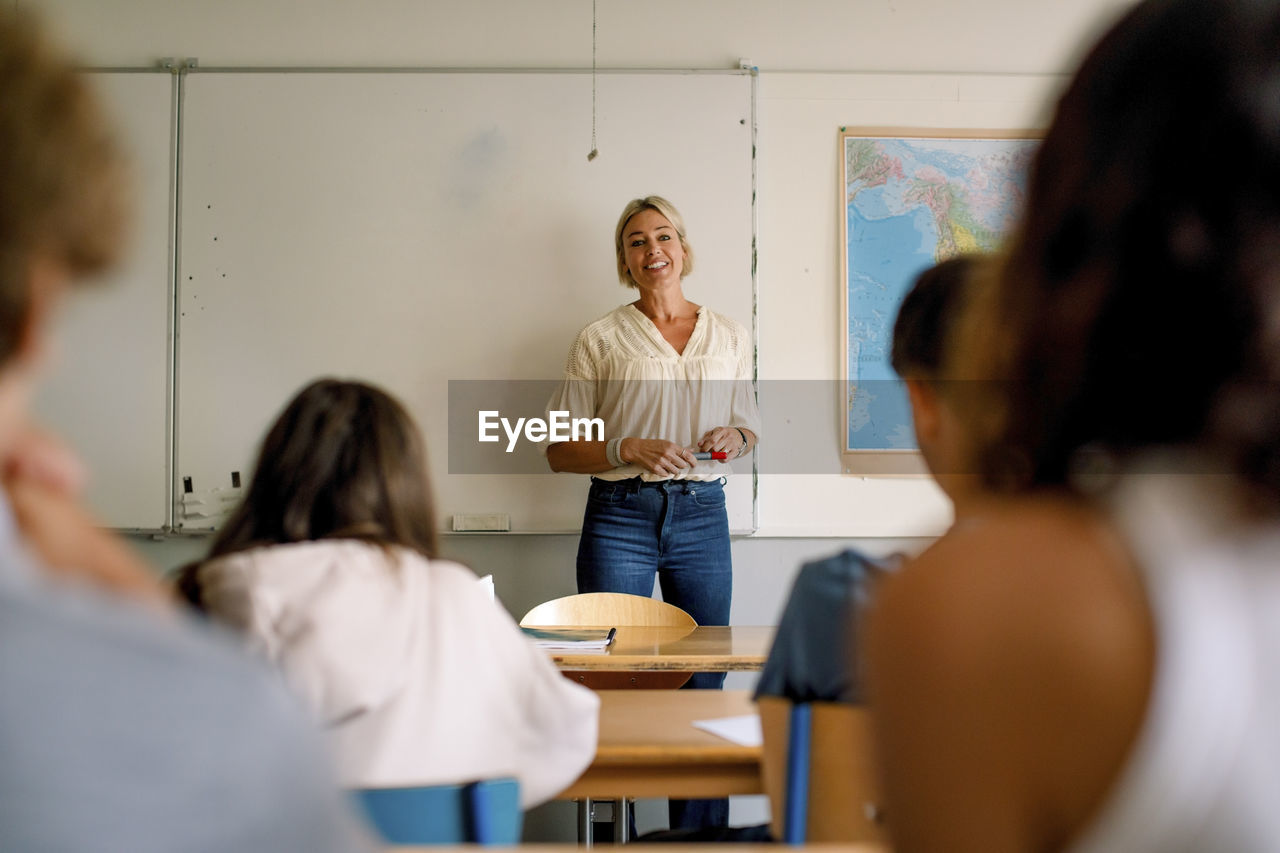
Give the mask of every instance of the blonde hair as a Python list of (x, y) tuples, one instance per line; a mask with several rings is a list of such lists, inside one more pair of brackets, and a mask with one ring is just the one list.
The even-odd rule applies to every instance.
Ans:
[(27, 12), (0, 9), (0, 292), (0, 363), (12, 356), (31, 307), (30, 274), (32, 261), (41, 257), (64, 265), (74, 279), (101, 271), (117, 260), (130, 216), (125, 162), (88, 81), (46, 38), (34, 17)]
[(686, 235), (686, 230), (682, 216), (672, 203), (660, 196), (652, 195), (641, 198), (634, 199), (627, 203), (618, 220), (615, 230), (615, 248), (618, 276), (621, 284), (634, 289), (637, 285), (626, 263), (623, 242), (623, 231), (628, 221), (643, 210), (654, 210), (667, 219), (676, 230), (684, 255), (681, 278), (690, 274), (694, 267), (694, 253)]

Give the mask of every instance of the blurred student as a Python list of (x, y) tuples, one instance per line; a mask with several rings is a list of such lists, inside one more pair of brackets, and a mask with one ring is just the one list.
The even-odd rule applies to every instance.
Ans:
[(300, 390), (268, 431), (246, 497), (216, 537), (207, 562), (188, 571), (185, 586), (208, 613), (243, 633), (250, 647), (276, 665), (326, 729), (346, 786), (373, 787), (446, 783), (505, 776), (518, 778), (525, 808), (549, 800), (575, 780), (595, 756), (598, 703), (595, 693), (562, 677), (545, 653), (532, 645), (504, 609), (492, 601), (468, 568), (437, 558), (435, 516), (419, 429), (404, 408), (385, 391), (359, 382), (322, 379)]
[(1280, 96), (1280, 2), (1247, 0), (1148, 0), (1136, 6), (1092, 49), (1062, 98), (1033, 167), (1025, 215), (1002, 271), (976, 292), (959, 334), (956, 375), (997, 379), (961, 400), (971, 467), (1003, 500), (985, 503), (979, 522), (958, 528), (882, 585), (870, 623), (868, 668), (894, 851), (1270, 851), (1280, 837), (1280, 496)]
[(127, 211), (122, 160), (87, 83), (45, 39), (33, 19), (8, 7), (0, 9), (0, 461), (5, 481), (0, 496), (0, 849), (153, 851), (348, 850), (362, 846), (348, 809), (330, 780), (319, 742), (266, 671), (173, 613), (159, 613), (160, 593), (146, 568), (75, 503), (79, 476), (72, 457), (28, 422), (28, 398), (38, 380), (53, 312), (69, 284), (109, 266), (118, 254)]
[[(881, 578), (901, 563), (899, 554), (876, 559), (853, 549), (846, 549), (832, 556), (803, 564), (794, 582), (767, 660), (757, 684), (756, 695), (779, 695), (797, 702), (826, 701), (862, 703), (865, 691), (853, 652), (861, 615)], [(982, 262), (976, 255), (961, 255), (927, 269), (919, 275), (901, 304), (893, 330), (891, 362), (907, 388), (918, 446), (932, 475), (954, 503), (957, 524), (967, 517), (975, 499), (972, 479), (960, 473), (957, 457), (960, 440), (952, 396), (961, 389), (942, 380), (946, 341), (964, 304), (966, 287)]]
[(964, 461), (966, 434), (960, 415), (962, 395), (971, 390), (966, 382), (949, 379), (945, 361), (949, 351), (948, 344), (964, 310), (973, 279), (985, 274), (993, 259), (982, 255), (966, 254), (947, 259), (921, 273), (904, 299), (895, 320), (890, 359), (907, 391), (917, 445), (933, 479), (952, 502), (955, 524), (967, 523), (980, 500), (981, 486)]
[[(796, 576), (780, 618), (775, 637), (754, 692), (754, 697), (779, 696), (794, 702), (834, 702), (864, 704), (866, 691), (858, 654), (859, 630), (866, 610), (883, 578), (903, 563), (899, 553), (876, 559), (849, 547), (832, 556), (805, 563)], [(960, 427), (952, 407), (955, 388), (942, 380), (946, 343), (964, 303), (966, 289), (980, 262), (977, 256), (961, 255), (924, 270), (917, 278), (901, 304), (893, 330), (891, 363), (907, 387), (918, 445), (933, 476), (955, 504), (957, 524), (967, 517), (975, 497), (968, 479), (958, 476), (954, 449), (961, 443), (954, 431)], [(740, 827), (717, 833), (684, 834), (677, 840), (770, 841), (770, 825)]]

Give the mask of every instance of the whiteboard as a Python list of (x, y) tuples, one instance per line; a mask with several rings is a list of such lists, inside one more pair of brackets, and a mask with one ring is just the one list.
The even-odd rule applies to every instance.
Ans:
[(169, 73), (91, 72), (91, 78), (100, 91), (130, 155), (135, 175), (135, 237), (123, 264), (105, 280), (69, 295), (54, 326), (55, 343), (50, 371), (32, 403), (38, 419), (70, 443), (83, 458), (91, 475), (85, 500), (107, 525), (123, 529), (160, 530), (166, 526), (169, 512), (169, 353), (171, 196), (173, 167), (171, 154), (173, 79)]
[[(603, 75), (598, 79), (598, 158), (590, 162), (592, 77), (581, 73), (233, 73), (197, 71), (187, 75), (184, 92), (178, 330), (177, 479), (183, 493), (178, 525), (191, 530), (215, 525), (237, 494), (232, 479), (238, 472), (246, 486), (260, 437), (288, 398), (308, 380), (328, 374), (378, 382), (406, 402), (425, 432), (441, 519), (460, 513), (507, 513), (515, 531), (579, 530), (588, 478), (548, 473), (536, 458), (518, 473), (481, 474), (450, 470), (449, 443), (476, 439), (475, 433), (450, 428), (449, 383), (481, 380), (518, 385), (516, 396), (561, 376), (568, 348), (579, 328), (635, 296), (617, 283), (612, 243), (615, 220), (627, 199), (662, 194), (681, 208), (697, 258), (685, 295), (750, 327), (753, 323), (752, 82), (745, 74), (644, 73)], [(752, 528), (753, 482), (748, 469), (728, 480), (730, 527)]]

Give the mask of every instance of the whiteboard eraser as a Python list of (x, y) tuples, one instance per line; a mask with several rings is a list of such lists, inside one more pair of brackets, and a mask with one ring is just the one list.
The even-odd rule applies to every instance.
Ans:
[(494, 513), (492, 514), (456, 514), (452, 516), (452, 531), (510, 531), (510, 515), (503, 513)]

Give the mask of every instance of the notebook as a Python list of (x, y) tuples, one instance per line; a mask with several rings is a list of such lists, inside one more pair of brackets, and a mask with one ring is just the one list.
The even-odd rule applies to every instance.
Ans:
[(522, 626), (521, 630), (539, 647), (548, 650), (569, 650), (577, 652), (605, 652), (616, 634), (616, 628), (536, 627)]

